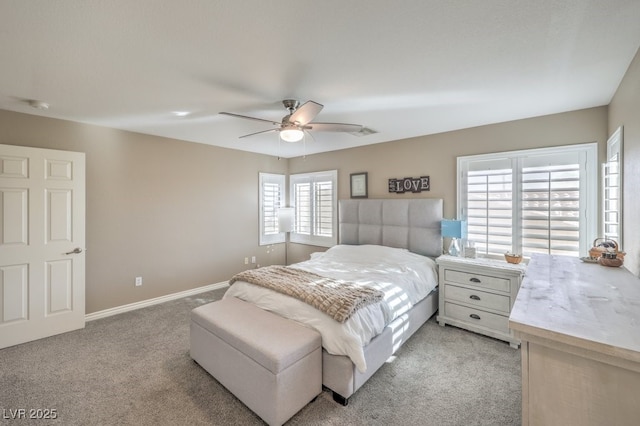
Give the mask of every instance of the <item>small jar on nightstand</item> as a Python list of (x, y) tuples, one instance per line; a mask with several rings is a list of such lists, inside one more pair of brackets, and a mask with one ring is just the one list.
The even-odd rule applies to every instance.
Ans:
[(463, 251), (463, 256), (466, 258), (476, 259), (476, 250), (475, 246), (473, 242), (467, 240), (464, 246)]

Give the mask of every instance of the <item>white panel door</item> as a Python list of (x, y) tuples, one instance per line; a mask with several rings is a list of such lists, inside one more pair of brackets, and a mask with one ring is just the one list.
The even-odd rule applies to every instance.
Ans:
[(0, 348), (6, 347), (85, 327), (85, 154), (81, 153), (5, 145), (0, 145)]

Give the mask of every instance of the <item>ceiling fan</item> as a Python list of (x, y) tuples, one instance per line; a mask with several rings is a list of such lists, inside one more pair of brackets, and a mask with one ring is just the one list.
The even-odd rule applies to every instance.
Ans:
[(357, 134), (365, 129), (363, 125), (340, 123), (330, 123), (312, 122), (322, 109), (323, 105), (310, 100), (301, 105), (297, 100), (287, 99), (282, 101), (284, 106), (288, 110), (288, 114), (283, 117), (281, 122), (248, 116), (227, 112), (220, 112), (220, 114), (241, 118), (265, 122), (278, 127), (241, 136), (243, 138), (269, 132), (279, 132), (281, 140), (288, 142), (297, 142), (303, 139), (305, 131), (336, 132), (343, 132)]

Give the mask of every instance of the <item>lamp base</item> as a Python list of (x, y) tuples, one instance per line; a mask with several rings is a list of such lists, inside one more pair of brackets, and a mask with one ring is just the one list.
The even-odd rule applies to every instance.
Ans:
[(459, 257), (461, 254), (461, 249), (459, 241), (457, 238), (452, 238), (451, 241), (448, 251), (449, 255)]

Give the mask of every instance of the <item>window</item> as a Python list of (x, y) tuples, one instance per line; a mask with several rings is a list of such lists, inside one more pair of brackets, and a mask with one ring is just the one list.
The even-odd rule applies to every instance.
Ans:
[(284, 205), (285, 176), (279, 174), (259, 173), (259, 204), (260, 238), (259, 245), (265, 245), (285, 242), (285, 234), (278, 231), (278, 218), (277, 213), (279, 208)]
[(623, 243), (622, 238), (623, 234), (622, 229), (622, 170), (623, 162), (622, 160), (623, 128), (619, 127), (607, 141), (607, 161), (602, 165), (603, 195), (604, 210), (602, 214), (602, 221), (603, 237), (608, 240), (612, 239), (617, 242), (620, 248)]
[(291, 241), (299, 243), (330, 247), (337, 244), (337, 170), (330, 171), (290, 175), (290, 204), (295, 208), (294, 229), (291, 235)]
[(462, 157), (458, 157), (458, 195), (459, 217), (468, 220), (468, 240), (474, 243), (478, 253), (490, 256), (501, 256), (508, 251), (530, 256), (534, 253), (541, 253), (578, 256), (587, 252), (592, 237), (596, 234), (597, 219), (597, 143)]

